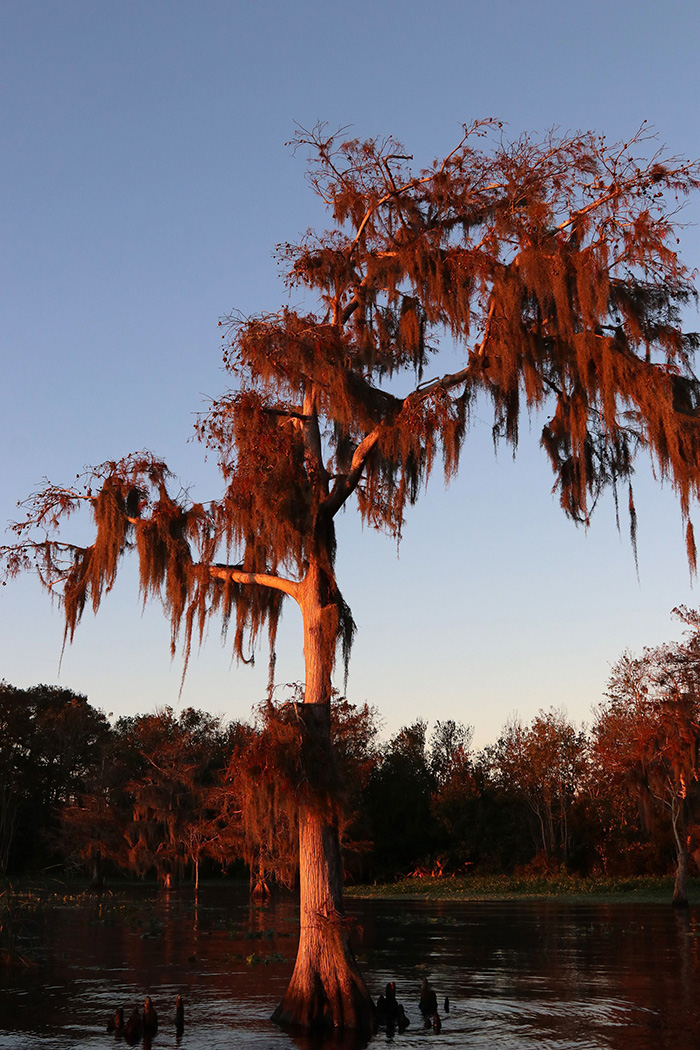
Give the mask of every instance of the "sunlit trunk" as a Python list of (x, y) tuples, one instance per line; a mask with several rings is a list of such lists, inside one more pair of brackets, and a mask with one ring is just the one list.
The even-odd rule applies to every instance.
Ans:
[(304, 725), (304, 761), (309, 781), (307, 796), (300, 799), (299, 813), (300, 895), (300, 937), (296, 963), (288, 989), (272, 1019), (278, 1022), (310, 1028), (314, 1027), (351, 1028), (370, 1031), (376, 1026), (374, 1006), (350, 946), (348, 924), (344, 913), (342, 895), (343, 875), (337, 823), (326, 794), (333, 762), (330, 734), (331, 673), (337, 633), (337, 610), (324, 599), (324, 581), (320, 574), (300, 604), (304, 620), (304, 644), (306, 677), (305, 700), (299, 712)]

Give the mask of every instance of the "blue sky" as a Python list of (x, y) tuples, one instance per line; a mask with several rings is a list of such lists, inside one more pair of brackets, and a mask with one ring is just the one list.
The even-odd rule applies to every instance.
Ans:
[[(273, 310), (287, 300), (272, 249), (326, 219), (304, 177), (304, 158), (284, 146), (298, 124), (350, 125), (358, 137), (394, 134), (422, 165), (453, 148), (463, 122), (489, 115), (505, 121), (507, 134), (590, 128), (625, 140), (646, 118), (674, 154), (700, 156), (699, 6), (693, 2), (644, 3), (375, 0), (354, 2), (149, 2), (6, 0), (0, 7), (1, 253), (0, 314), (2, 474), (0, 521), (16, 517), (16, 503), (46, 478), (69, 483), (84, 466), (146, 447), (165, 457), (200, 500), (217, 494), (215, 471), (191, 440), (195, 413), (224, 387), (217, 319), (230, 311)], [(490, 742), (514, 710), (527, 720), (541, 707), (563, 704), (577, 721), (589, 720), (617, 655), (679, 634), (668, 614), (677, 603), (694, 604), (675, 501), (641, 466), (637, 484), (640, 578), (625, 535), (618, 536), (611, 502), (601, 506), (587, 535), (562, 518), (533, 423), (514, 464), (506, 450), (495, 460), (487, 425), (476, 423), (466, 447), (460, 476), (447, 491), (436, 476), (421, 504), (409, 513), (401, 549), (345, 514), (340, 532), (339, 581), (359, 625), (348, 689), (349, 699), (377, 704), (389, 733), (416, 717), (457, 719), (475, 725), (477, 743)], [(116, 715), (183, 703), (242, 718), (264, 694), (265, 654), (255, 669), (233, 667), (214, 623), (202, 653), (194, 658), (179, 701), (180, 662), (170, 663), (167, 627), (158, 608), (141, 609), (134, 570), (128, 567), (96, 619), (87, 614), (58, 676), (62, 618), (33, 579), (16, 580), (0, 591), (0, 676), (18, 686), (53, 681), (86, 693), (94, 704)], [(281, 624), (279, 682), (302, 678), (300, 625), (291, 606)], [(686, 262), (700, 266), (700, 236), (692, 225), (681, 242)], [(688, 224), (700, 221), (698, 200), (686, 208)]]

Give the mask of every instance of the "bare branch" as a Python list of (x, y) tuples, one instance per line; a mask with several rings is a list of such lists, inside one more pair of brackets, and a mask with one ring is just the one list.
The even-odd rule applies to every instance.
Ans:
[(210, 576), (215, 579), (228, 580), (240, 584), (251, 584), (281, 591), (294, 598), (298, 599), (299, 583), (272, 574), (262, 573), (245, 572), (235, 566), (217, 565), (211, 565), (207, 570)]

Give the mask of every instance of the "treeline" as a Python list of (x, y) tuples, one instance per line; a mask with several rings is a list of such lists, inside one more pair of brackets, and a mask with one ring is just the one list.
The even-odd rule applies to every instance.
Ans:
[(677, 871), (676, 897), (684, 896), (684, 879), (700, 862), (700, 614), (681, 609), (689, 633), (685, 641), (646, 650), (640, 658), (624, 653), (611, 675), (608, 691), (589, 727), (575, 725), (562, 710), (541, 711), (529, 724), (511, 718), (494, 744), (479, 751), (472, 747), (473, 728), (451, 720), (411, 723), (384, 743), (376, 709), (335, 698), (331, 727), (336, 757), (335, 768), (315, 769), (298, 696), (285, 703), (262, 703), (251, 723), (227, 721), (191, 707), (176, 715), (171, 708), (110, 722), (83, 697), (62, 688), (40, 685), (26, 691), (0, 684), (0, 872), (10, 874), (59, 864), (64, 869), (88, 868), (96, 884), (106, 871), (156, 878), (165, 885), (218, 872), (249, 871), (253, 886), (293, 885), (297, 862), (297, 803), (306, 790), (338, 820), (348, 880), (389, 880), (405, 874), (499, 873), (567, 870), (584, 874), (621, 875)]

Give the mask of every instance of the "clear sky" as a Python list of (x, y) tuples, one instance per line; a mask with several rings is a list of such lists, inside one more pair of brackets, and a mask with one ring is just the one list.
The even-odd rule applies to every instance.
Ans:
[[(417, 168), (448, 152), (460, 138), (461, 123), (492, 115), (506, 123), (506, 134), (595, 129), (614, 139), (627, 139), (646, 118), (674, 153), (700, 157), (700, 6), (695, 1), (563, 0), (354, 0), (248, 0), (4, 0), (0, 7), (1, 241), (0, 317), (2, 474), (0, 520), (15, 518), (16, 503), (46, 478), (68, 484), (85, 465), (148, 447), (166, 459), (200, 501), (218, 494), (216, 474), (191, 439), (195, 412), (224, 388), (217, 321), (222, 314), (277, 309), (287, 297), (271, 252), (326, 219), (304, 176), (304, 159), (285, 146), (297, 122), (308, 127), (320, 119), (362, 138), (393, 134), (414, 154)], [(465, 449), (460, 476), (447, 491), (437, 475), (420, 505), (409, 513), (401, 548), (345, 515), (340, 528), (339, 582), (358, 624), (347, 697), (377, 705), (390, 733), (415, 718), (457, 719), (475, 726), (477, 744), (492, 742), (513, 711), (528, 720), (540, 709), (562, 704), (578, 722), (589, 720), (619, 652), (679, 636), (668, 615), (673, 605), (700, 602), (689, 584), (681, 523), (672, 495), (640, 468), (637, 489), (640, 578), (624, 531), (618, 536), (611, 501), (600, 505), (588, 534), (562, 518), (534, 423), (514, 463), (505, 449), (494, 459), (488, 426), (477, 423)], [(63, 629), (60, 612), (29, 577), (0, 590), (0, 677), (19, 687), (55, 682), (87, 694), (92, 703), (115, 715), (184, 704), (243, 719), (265, 692), (265, 653), (254, 670), (233, 666), (214, 623), (202, 653), (195, 655), (179, 701), (180, 662), (169, 659), (169, 631), (158, 607), (141, 611), (134, 569), (128, 566), (95, 619), (87, 613), (57, 677)], [(278, 682), (303, 678), (300, 625), (291, 605), (281, 623)], [(700, 235), (691, 225), (681, 243), (686, 262), (700, 266)], [(686, 209), (688, 223), (700, 221), (700, 200)]]

